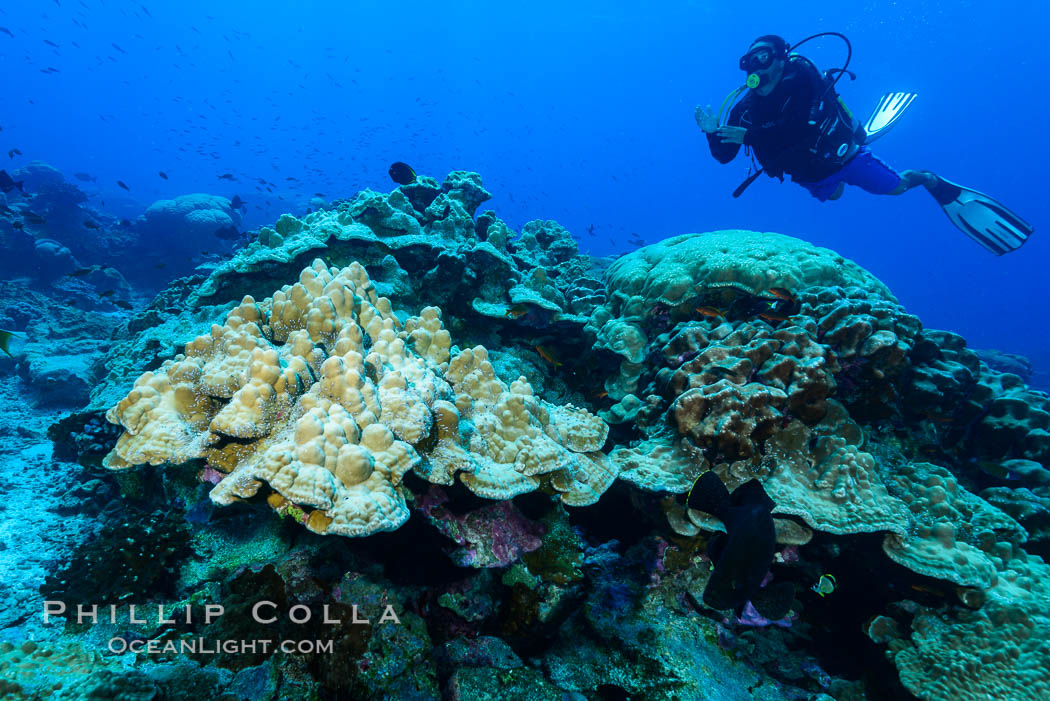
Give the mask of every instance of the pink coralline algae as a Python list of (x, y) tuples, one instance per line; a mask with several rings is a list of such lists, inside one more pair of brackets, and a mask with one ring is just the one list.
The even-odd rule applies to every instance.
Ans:
[(451, 549), (448, 553), (458, 566), (481, 568), (506, 566), (514, 562), (523, 554), (540, 549), (545, 531), (543, 525), (529, 520), (516, 509), (511, 501), (503, 501), (484, 506), (463, 514), (456, 514), (441, 506), (449, 500), (443, 489), (434, 485), (420, 501), (420, 509), (434, 527), (461, 547)]
[(204, 469), (199, 473), (199, 482), (207, 482), (213, 484), (218, 484), (227, 475), (215, 469), (210, 465), (205, 465)]

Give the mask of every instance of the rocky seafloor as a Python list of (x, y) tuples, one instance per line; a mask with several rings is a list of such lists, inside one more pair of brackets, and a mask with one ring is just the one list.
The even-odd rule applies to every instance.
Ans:
[[(238, 699), (1039, 699), (1050, 691), (1050, 397), (1025, 384), (1031, 367), (1015, 356), (970, 350), (958, 334), (924, 328), (878, 279), (833, 252), (772, 232), (720, 231), (674, 237), (610, 261), (581, 255), (572, 236), (554, 221), (534, 221), (515, 232), (482, 204), (489, 198), (477, 173), (453, 172), (441, 182), (425, 177), (387, 193), (364, 191), (299, 218), (287, 215), (243, 245), (194, 268), (188, 256), (156, 296), (136, 292), (162, 263), (58, 239), (12, 223), (27, 203), (8, 198), (0, 232), (40, 264), (0, 284), (0, 326), (24, 336), (2, 361), (3, 518), (0, 522), (0, 690), (5, 698)], [(773, 502), (777, 545), (766, 580), (795, 585), (789, 615), (772, 622), (753, 611), (715, 611), (702, 602), (713, 565), (706, 545), (725, 524), (682, 503), (694, 480), (710, 469), (731, 489), (757, 479)], [(165, 226), (203, 236), (235, 214), (218, 199), (203, 201), (206, 224), (185, 201), (114, 231), (133, 249)], [(82, 203), (40, 165), (55, 215)], [(77, 620), (77, 606), (99, 608), (96, 620)], [(828, 573), (837, 584), (830, 593), (812, 589)]]

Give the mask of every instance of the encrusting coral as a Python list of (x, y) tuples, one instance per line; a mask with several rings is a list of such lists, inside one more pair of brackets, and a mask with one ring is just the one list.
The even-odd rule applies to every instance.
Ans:
[(568, 505), (592, 504), (616, 477), (617, 469), (600, 452), (609, 426), (583, 409), (553, 406), (536, 397), (524, 377), (507, 385), (497, 378), (484, 348), (480, 346), (451, 355), (451, 340), (437, 308), (429, 307), (402, 323), (392, 311), (389, 300), (378, 295), (364, 268), (356, 262), (339, 270), (316, 260), (295, 282), (258, 303), (249, 295), (227, 315), (226, 322), (187, 344), (184, 353), (139, 378), (131, 392), (107, 413), (107, 419), (125, 429), (104, 464), (111, 469), (203, 458), (225, 477), (211, 490), (211, 500), (221, 505), (256, 495), (264, 481), (275, 491), (267, 500), (278, 512), (295, 514), (313, 532), (358, 536), (399, 528), (409, 516), (402, 479), (410, 469), (436, 484), (451, 484), (455, 476), (480, 496), (502, 500), (538, 488), (545, 474)]

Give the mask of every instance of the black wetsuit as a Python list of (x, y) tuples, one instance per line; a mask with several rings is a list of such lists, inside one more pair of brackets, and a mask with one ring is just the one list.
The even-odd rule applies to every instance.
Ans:
[[(817, 126), (809, 124), (814, 104), (825, 90), (822, 76), (812, 63), (803, 58), (793, 58), (787, 62), (780, 81), (768, 96), (760, 96), (751, 89), (732, 109), (726, 125), (747, 128), (744, 144), (752, 149), (756, 158), (768, 175), (782, 178), (786, 173), (799, 182), (814, 182), (822, 180), (840, 169), (844, 163), (838, 159), (822, 159), (811, 151), (820, 134)], [(707, 134), (711, 154), (722, 164), (732, 161), (740, 149), (740, 144), (722, 143), (718, 134)], [(832, 93), (826, 101), (830, 108), (836, 101)]]

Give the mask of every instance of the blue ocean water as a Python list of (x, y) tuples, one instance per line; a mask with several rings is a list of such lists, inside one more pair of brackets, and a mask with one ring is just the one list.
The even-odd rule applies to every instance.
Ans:
[[(1050, 263), (1043, 164), (1049, 152), (1040, 132), (1047, 104), (1045, 51), (1049, 6), (1037, 1), (779, 2), (669, 2), (646, 4), (602, 1), (507, 3), (453, 2), (119, 2), (115, 0), (37, 0), (0, 6), (0, 67), (0, 160), (8, 171), (36, 159), (97, 180), (79, 183), (99, 210), (133, 218), (155, 200), (192, 192), (239, 195), (248, 203), (247, 227), (272, 223), (282, 212), (302, 213), (317, 192), (334, 199), (366, 188), (391, 189), (386, 167), (397, 159), (439, 179), (455, 168), (478, 171), (495, 198), (487, 204), (514, 227), (535, 218), (556, 219), (575, 234), (583, 249), (597, 255), (625, 252), (634, 234), (649, 242), (689, 231), (742, 228), (783, 232), (832, 248), (878, 275), (925, 325), (960, 332), (972, 345), (1028, 355), (1045, 373), (1050, 367), (1045, 273)], [(742, 157), (727, 167), (714, 162), (692, 116), (696, 104), (715, 104), (744, 79), (736, 62), (754, 36), (777, 32), (793, 42), (820, 31), (842, 31), (853, 41), (855, 81), (841, 80), (839, 91), (856, 112), (865, 114), (885, 90), (914, 90), (920, 99), (898, 127), (876, 145), (876, 154), (897, 168), (927, 168), (995, 196), (1033, 223), (1038, 233), (1022, 250), (997, 259), (961, 235), (921, 188), (897, 199), (850, 190), (840, 202), (819, 204), (798, 186), (762, 178), (737, 200), (729, 194), (748, 173)], [(804, 53), (824, 69), (841, 65), (845, 47), (831, 38), (807, 44)]]

